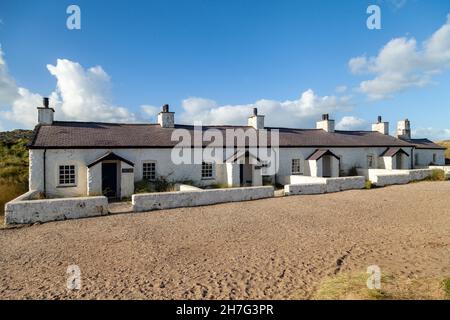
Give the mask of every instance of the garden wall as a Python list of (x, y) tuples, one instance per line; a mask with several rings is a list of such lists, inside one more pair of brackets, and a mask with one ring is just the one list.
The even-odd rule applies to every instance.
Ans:
[(5, 224), (23, 224), (80, 218), (104, 215), (108, 214), (108, 200), (105, 196), (91, 197), (63, 198), (59, 199), (29, 200), (37, 191), (31, 191), (9, 202), (5, 206)]
[(243, 201), (274, 197), (274, 189), (271, 185), (265, 187), (230, 188), (228, 189), (218, 189), (198, 191), (183, 191), (140, 194), (136, 194), (132, 196), (133, 211), (137, 212), (148, 211), (160, 209), (165, 209), (181, 207), (189, 207), (216, 204), (219, 203)]

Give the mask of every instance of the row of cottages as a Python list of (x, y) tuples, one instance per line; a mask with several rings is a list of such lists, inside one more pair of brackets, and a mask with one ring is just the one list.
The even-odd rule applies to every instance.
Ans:
[(43, 107), (38, 107), (38, 124), (35, 129), (33, 139), (29, 146), (29, 183), (30, 190), (38, 190), (50, 196), (60, 197), (104, 194), (112, 198), (130, 197), (133, 193), (135, 182), (142, 180), (153, 180), (163, 177), (172, 181), (191, 181), (199, 185), (225, 184), (229, 186), (256, 186), (268, 183), (288, 184), (290, 175), (301, 175), (319, 177), (336, 177), (350, 175), (353, 168), (407, 169), (427, 166), (431, 164), (444, 165), (445, 160), (443, 148), (426, 139), (411, 139), (410, 122), (406, 120), (398, 122), (397, 137), (389, 136), (389, 122), (383, 122), (380, 116), (371, 131), (347, 131), (335, 130), (334, 121), (324, 114), (316, 129), (268, 128), (264, 126), (264, 117), (254, 109), (247, 126), (206, 126), (202, 130), (215, 129), (221, 132), (231, 128), (255, 131), (265, 128), (268, 132), (279, 131), (279, 148), (273, 151), (277, 156), (277, 171), (268, 173), (267, 164), (248, 152), (237, 152), (235, 148), (223, 150), (224, 163), (198, 162), (194, 164), (175, 164), (171, 157), (172, 150), (177, 143), (171, 139), (174, 129), (183, 129), (193, 134), (194, 126), (175, 124), (174, 114), (166, 104), (160, 113), (156, 124), (134, 124), (54, 121), (54, 109), (49, 107), (49, 101), (45, 97)]

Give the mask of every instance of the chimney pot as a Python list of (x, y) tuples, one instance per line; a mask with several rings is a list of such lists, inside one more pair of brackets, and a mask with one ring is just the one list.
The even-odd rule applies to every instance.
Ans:
[(167, 104), (163, 105), (162, 110), (162, 112), (166, 113), (169, 112), (169, 106), (170, 105)]
[(381, 123), (382, 121), (382, 116), (378, 116), (378, 121), (376, 122)]
[(322, 120), (329, 120), (329, 114), (323, 114), (322, 116)]
[(257, 116), (258, 112), (258, 109), (257, 108), (253, 108), (253, 115), (256, 116)]
[(43, 100), (43, 105), (45, 108), (49, 108), (49, 99), (48, 97), (44, 97)]

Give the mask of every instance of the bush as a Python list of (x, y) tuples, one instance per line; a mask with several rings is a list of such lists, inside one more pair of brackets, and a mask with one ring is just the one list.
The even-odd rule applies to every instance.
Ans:
[(428, 180), (433, 181), (444, 181), (446, 180), (446, 176), (444, 170), (437, 169), (433, 169), (431, 174), (428, 179)]
[(370, 189), (374, 188), (374, 187), (373, 183), (369, 180), (366, 180), (365, 185), (365, 189)]
[(168, 181), (165, 177), (161, 176), (156, 179), (156, 180), (152, 181), (142, 180), (135, 183), (135, 193), (141, 193), (162, 192), (173, 191), (174, 189), (174, 183)]

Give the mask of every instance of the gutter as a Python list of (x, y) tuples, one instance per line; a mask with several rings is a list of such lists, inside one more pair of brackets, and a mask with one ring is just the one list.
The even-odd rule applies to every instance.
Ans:
[(46, 194), (46, 153), (47, 149), (44, 149), (43, 158), (43, 192), (45, 196)]

